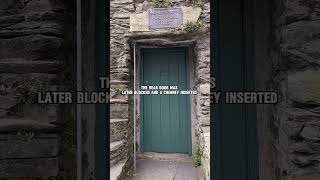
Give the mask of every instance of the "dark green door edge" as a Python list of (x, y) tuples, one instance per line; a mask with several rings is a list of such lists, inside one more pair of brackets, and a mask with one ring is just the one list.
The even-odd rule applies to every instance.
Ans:
[[(105, 9), (109, 9), (110, 1), (96, 0), (95, 7), (95, 55), (96, 79), (96, 91), (105, 91), (110, 92), (110, 89), (101, 89), (100, 84), (99, 77), (109, 77), (109, 42), (109, 26), (109, 16)], [(105, 180), (109, 179), (110, 175), (109, 166), (109, 139), (106, 134), (109, 134), (109, 117), (109, 104), (96, 104), (96, 120), (95, 125), (96, 129), (95, 134), (95, 169), (96, 167), (95, 178), (97, 180)]]
[[(214, 55), (211, 61), (211, 75), (216, 77), (217, 88), (213, 91), (252, 91), (255, 89), (254, 48), (253, 40), (254, 34), (253, 28), (254, 4), (253, 0), (215, 0), (213, 20), (215, 29), (212, 29), (214, 39), (212, 47), (212, 51)], [(211, 174), (213, 180), (258, 180), (258, 147), (256, 137), (257, 137), (256, 128), (256, 110), (255, 105), (235, 104), (225, 104), (222, 100), (220, 103), (211, 107), (211, 115), (213, 127), (212, 129)]]

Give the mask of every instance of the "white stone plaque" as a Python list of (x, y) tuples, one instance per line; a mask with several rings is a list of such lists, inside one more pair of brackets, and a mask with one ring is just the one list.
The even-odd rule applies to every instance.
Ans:
[(154, 9), (149, 9), (148, 13), (149, 21), (149, 29), (169, 28), (176, 28), (181, 27), (182, 23), (183, 23), (182, 14), (183, 14), (181, 8), (152, 8)]

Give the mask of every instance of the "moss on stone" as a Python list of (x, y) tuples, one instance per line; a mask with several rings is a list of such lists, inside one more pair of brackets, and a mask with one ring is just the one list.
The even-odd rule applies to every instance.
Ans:
[(204, 151), (202, 147), (198, 147), (194, 154), (194, 162), (196, 167), (197, 167), (201, 165), (201, 161), (203, 154)]
[(127, 122), (125, 121), (123, 122), (112, 123), (110, 129), (111, 129), (111, 133), (114, 134), (126, 131), (127, 129)]
[(204, 0), (192, 0), (190, 1), (191, 5), (191, 6), (196, 7), (203, 7), (204, 5)]
[(153, 7), (158, 8), (169, 8), (173, 6), (173, 3), (168, 1), (169, 0), (149, 0), (152, 4)]
[(27, 79), (29, 80), (24, 80), (17, 86), (16, 90), (16, 94), (17, 102), (20, 104), (32, 104), (37, 103), (37, 93), (43, 91), (47, 91), (48, 89), (48, 84), (37, 79)]
[(190, 32), (194, 32), (199, 30), (203, 28), (205, 28), (206, 25), (205, 24), (202, 20), (198, 20), (197, 22), (187, 22), (183, 27), (183, 31), (188, 33)]

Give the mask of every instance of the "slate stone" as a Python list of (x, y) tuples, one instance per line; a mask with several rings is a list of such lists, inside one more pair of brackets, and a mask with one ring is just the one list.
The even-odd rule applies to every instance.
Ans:
[(300, 134), (302, 137), (308, 140), (319, 141), (320, 139), (320, 123), (310, 123), (305, 126)]
[(288, 77), (288, 92), (290, 100), (291, 100), (300, 104), (319, 104), (320, 106), (320, 71), (306, 70), (308, 71), (303, 71), (291, 74)]
[(1, 178), (13, 178), (30, 177), (47, 178), (51, 176), (57, 176), (59, 168), (58, 163), (58, 159), (56, 158), (36, 158), (32, 159), (14, 159), (0, 160), (0, 170)]
[(0, 96), (0, 109), (9, 109), (13, 107), (17, 104), (17, 102), (16, 98), (15, 98), (12, 96)]
[(31, 35), (29, 36), (25, 36), (6, 39), (1, 39), (0, 43), (0, 47), (7, 47), (0, 49), (0, 59), (17, 58), (23, 58), (27, 60), (62, 60), (62, 53), (63, 39), (55, 37), (50, 36), (38, 35)]
[[(59, 145), (58, 143), (58, 139), (48, 139), (40, 138), (42, 139), (35, 138), (31, 138), (29, 141), (27, 138), (23, 140), (14, 140), (0, 141), (0, 159), (15, 159), (26, 158), (49, 157), (53, 157), (58, 155), (58, 149)], [(23, 136), (25, 135), (20, 135)]]

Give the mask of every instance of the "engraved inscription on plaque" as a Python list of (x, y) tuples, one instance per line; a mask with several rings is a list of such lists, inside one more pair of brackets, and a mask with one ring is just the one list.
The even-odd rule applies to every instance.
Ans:
[(181, 8), (153, 8), (148, 11), (149, 19), (149, 29), (169, 28), (176, 28), (181, 26), (182, 24), (182, 12)]

